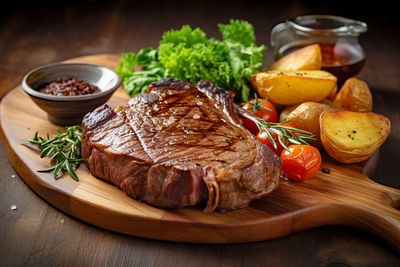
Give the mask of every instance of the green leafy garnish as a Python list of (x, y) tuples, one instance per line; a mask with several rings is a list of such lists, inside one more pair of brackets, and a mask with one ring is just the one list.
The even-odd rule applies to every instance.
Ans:
[(255, 44), (255, 39), (254, 30), (253, 26), (249, 23), (244, 21), (236, 20), (231, 20), (229, 24), (225, 25), (223, 24), (219, 24), (218, 26), (219, 30), (221, 33), (224, 41), (234, 42), (235, 43), (239, 43), (245, 46), (251, 46)]
[(63, 171), (67, 171), (75, 181), (80, 181), (75, 171), (78, 166), (82, 162), (81, 149), (82, 131), (80, 125), (68, 127), (63, 131), (58, 130), (54, 136), (45, 138), (38, 136), (38, 132), (36, 132), (32, 140), (28, 140), (26, 144), (36, 145), (41, 151), (40, 157), (43, 158), (47, 157), (55, 164), (48, 168), (37, 171), (40, 172), (53, 172), (54, 178), (59, 179), (62, 175)]
[(204, 31), (198, 28), (194, 29), (187, 25), (178, 30), (171, 30), (164, 33), (157, 49), (147, 48), (141, 50), (136, 54), (131, 52), (123, 53), (116, 70), (123, 80), (124, 88), (130, 96), (145, 92), (149, 85), (153, 82), (163, 78), (172, 77), (195, 83), (201, 80), (210, 80), (220, 87), (234, 91), (240, 99), (247, 101), (251, 91), (249, 77), (259, 71), (262, 65), (264, 46), (256, 46), (253, 26), (249, 22), (238, 20), (231, 20), (229, 24), (218, 24), (223, 40), (208, 38)]
[[(164, 69), (162, 68), (157, 60), (157, 50), (152, 48), (145, 48), (140, 50), (137, 54), (130, 52), (123, 53), (116, 69), (116, 70), (123, 80), (123, 84), (126, 91), (132, 96), (140, 93), (144, 93), (148, 86), (154, 81), (161, 80), (164, 76)], [(141, 70), (135, 72), (134, 69), (139, 66), (141, 66)]]

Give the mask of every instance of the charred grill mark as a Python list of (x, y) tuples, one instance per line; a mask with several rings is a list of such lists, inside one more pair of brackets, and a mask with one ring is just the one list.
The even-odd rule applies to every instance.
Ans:
[[(212, 148), (225, 150), (217, 153), (218, 156), (223, 152), (235, 152), (233, 145), (241, 141), (241, 132), (228, 122), (226, 118), (227, 114), (213, 107), (221, 104), (208, 97), (196, 90), (185, 90), (184, 93), (178, 91), (178, 95), (173, 95), (179, 90), (166, 88), (164, 89), (151, 92), (159, 95), (158, 100), (147, 107), (148, 110), (139, 114), (147, 114), (154, 117), (148, 118), (143, 118), (143, 128), (150, 129), (145, 137), (139, 137), (143, 144), (147, 149), (154, 149), (164, 153), (168, 151), (172, 151), (179, 146), (188, 148), (195, 147), (208, 149)], [(163, 121), (170, 119), (171, 117), (173, 121), (168, 125), (162, 125)], [(158, 105), (155, 111), (152, 105)], [(215, 144), (215, 140), (218, 140), (218, 144)], [(142, 134), (139, 131), (138, 135)]]
[[(251, 200), (263, 196), (276, 186), (279, 179), (279, 159), (270, 151), (261, 146), (247, 130), (243, 129), (235, 112), (235, 106), (229, 93), (222, 93), (209, 83), (204, 82), (195, 87), (187, 83), (174, 80), (169, 80), (153, 84), (150, 94), (138, 96), (130, 100), (128, 106), (116, 108), (113, 112), (118, 115), (107, 119), (99, 125), (95, 125), (93, 131), (84, 132), (84, 146), (89, 153), (85, 153), (85, 160), (94, 175), (111, 182), (121, 188), (130, 196), (160, 207), (181, 207), (197, 204), (207, 199), (209, 195), (206, 179), (214, 181), (214, 190), (218, 191), (218, 199), (213, 205), (223, 210), (246, 206)], [(86, 160), (94, 155), (92, 151), (98, 151), (96, 160)], [(96, 117), (96, 110), (92, 113)]]

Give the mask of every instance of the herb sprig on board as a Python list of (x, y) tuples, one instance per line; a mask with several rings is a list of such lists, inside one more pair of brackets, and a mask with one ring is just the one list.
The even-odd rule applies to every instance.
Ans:
[[(274, 148), (277, 149), (279, 143), (285, 150), (289, 150), (288, 146), (291, 144), (302, 144), (307, 145), (309, 141), (315, 141), (317, 140), (315, 135), (307, 131), (285, 125), (289, 121), (279, 123), (267, 122), (261, 119), (252, 116), (246, 112), (241, 112), (241, 115), (245, 117), (254, 122), (257, 126), (260, 132), (265, 132), (269, 140)], [(275, 141), (274, 135), (277, 137)]]
[(66, 170), (75, 181), (80, 181), (75, 171), (76, 169), (82, 161), (81, 149), (82, 133), (81, 126), (77, 125), (75, 126), (66, 127), (65, 131), (57, 130), (56, 134), (50, 138), (47, 133), (47, 138), (40, 137), (37, 131), (32, 140), (28, 140), (26, 144), (36, 145), (41, 151), (40, 157), (43, 158), (47, 157), (54, 163), (51, 167), (37, 171), (40, 172), (53, 172), (54, 178), (59, 179)]

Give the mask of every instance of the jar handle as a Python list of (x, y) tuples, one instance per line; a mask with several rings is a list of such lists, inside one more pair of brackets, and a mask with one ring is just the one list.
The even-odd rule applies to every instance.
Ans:
[(270, 39), (270, 43), (274, 48), (277, 44), (276, 39), (277, 41), (277, 35), (278, 37), (279, 33), (289, 28), (289, 22), (283, 22), (281, 23), (276, 25), (271, 31)]

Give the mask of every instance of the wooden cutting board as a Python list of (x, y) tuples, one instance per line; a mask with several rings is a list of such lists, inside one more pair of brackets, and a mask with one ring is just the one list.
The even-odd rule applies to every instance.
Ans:
[[(329, 169), (330, 173), (319, 172), (316, 178), (304, 183), (295, 183), (282, 180), (279, 188), (264, 199), (253, 201), (248, 207), (229, 212), (206, 214), (202, 213), (201, 208), (188, 208), (173, 210), (166, 210), (155, 208), (127, 197), (125, 193), (113, 186), (93, 177), (83, 163), (77, 171), (81, 182), (76, 182), (66, 176), (56, 181), (51, 174), (38, 173), (37, 170), (49, 165), (48, 160), (39, 158), (38, 152), (20, 144), (32, 137), (37, 129), (42, 136), (48, 133), (53, 134), (58, 127), (48, 122), (45, 113), (34, 104), (21, 88), (17, 87), (4, 97), (1, 103), (1, 135), (11, 162), (18, 173), (29, 186), (52, 205), (77, 218), (100, 227), (132, 235), (156, 239), (202, 243), (233, 243), (257, 241), (275, 238), (322, 225), (345, 225), (360, 228), (380, 236), (400, 253), (400, 190), (389, 188), (375, 183), (360, 172), (360, 168), (356, 166), (339, 165), (332, 162), (323, 162), (323, 168)], [(107, 55), (98, 55), (75, 59), (70, 61), (97, 63), (114, 68), (119, 56)], [(110, 101), (110, 105), (123, 104), (129, 99), (120, 87)]]

